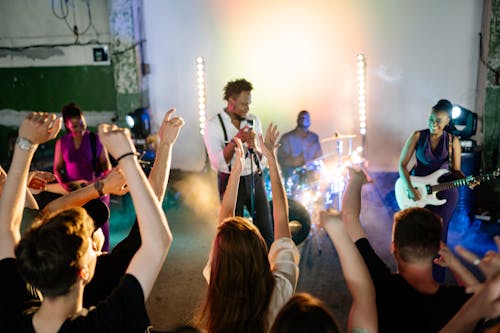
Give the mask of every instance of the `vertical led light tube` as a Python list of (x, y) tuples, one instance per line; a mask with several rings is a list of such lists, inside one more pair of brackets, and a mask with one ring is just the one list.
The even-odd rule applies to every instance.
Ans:
[(356, 58), (357, 62), (357, 87), (358, 91), (357, 95), (358, 99), (359, 126), (359, 130), (362, 137), (362, 145), (363, 151), (365, 148), (365, 139), (367, 128), (366, 129), (367, 123), (366, 94), (366, 57), (362, 54), (358, 54)]
[(203, 135), (205, 126), (206, 118), (206, 96), (205, 73), (205, 62), (203, 57), (200, 56), (196, 58), (197, 87), (198, 107), (200, 134)]

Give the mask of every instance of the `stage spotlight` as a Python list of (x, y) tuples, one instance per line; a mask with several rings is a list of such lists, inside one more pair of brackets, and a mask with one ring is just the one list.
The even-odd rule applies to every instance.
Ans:
[(459, 105), (455, 105), (452, 110), (451, 131), (453, 135), (457, 136), (461, 139), (468, 139), (476, 134), (477, 126), (477, 114)]
[(476, 145), (476, 141), (470, 138), (475, 135), (477, 128), (477, 121), (478, 115), (475, 113), (459, 105), (455, 105), (452, 110), (452, 119), (450, 122), (450, 129), (452, 134), (459, 137), (461, 146), (463, 151), (472, 151)]
[(150, 126), (150, 114), (148, 108), (139, 108), (134, 111), (126, 115), (125, 117), (127, 124), (130, 128), (134, 138), (143, 140), (151, 133)]

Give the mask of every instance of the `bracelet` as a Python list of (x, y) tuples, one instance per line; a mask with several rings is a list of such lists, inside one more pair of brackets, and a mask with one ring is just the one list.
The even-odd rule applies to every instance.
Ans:
[(136, 152), (130, 152), (126, 153), (120, 156), (116, 159), (116, 163), (119, 163), (119, 161), (128, 156), (132, 156), (131, 155), (135, 156), (139, 156), (140, 155)]

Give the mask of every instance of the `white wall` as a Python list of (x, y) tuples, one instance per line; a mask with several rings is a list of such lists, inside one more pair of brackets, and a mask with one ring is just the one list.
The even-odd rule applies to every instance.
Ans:
[[(359, 133), (356, 104), (355, 55), (363, 52), (367, 58), (368, 158), (371, 170), (396, 170), (401, 147), (411, 132), (425, 127), (429, 111), (438, 99), (445, 98), (472, 110), (475, 98), (482, 2), (475, 0), (352, 0), (348, 1), (334, 0), (239, 0), (145, 0), (145, 13), (147, 60), (151, 65), (150, 97), (153, 110), (159, 114), (174, 105), (187, 122), (174, 153), (174, 167), (192, 170), (200, 170), (204, 161), (204, 148), (198, 129), (195, 77), (195, 58), (199, 55), (205, 56), (207, 69), (207, 103), (210, 116), (223, 108), (222, 89), (228, 80), (243, 76), (254, 83), (252, 110), (262, 118), (265, 125), (272, 121), (277, 122), (283, 132), (293, 128), (298, 110), (307, 109), (312, 113), (313, 129), (322, 137), (329, 136), (336, 130), (342, 133)], [(335, 145), (331, 143), (323, 146), (325, 153), (335, 152)], [(156, 127), (162, 116), (157, 115), (154, 119)]]

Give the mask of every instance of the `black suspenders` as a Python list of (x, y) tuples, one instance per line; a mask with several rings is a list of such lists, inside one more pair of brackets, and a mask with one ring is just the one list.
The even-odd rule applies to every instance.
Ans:
[[(224, 142), (226, 146), (228, 142), (229, 142), (227, 133), (226, 128), (223, 121), (222, 117), (220, 113), (217, 114), (217, 115), (221, 125), (224, 135)], [(228, 170), (231, 171), (231, 165), (232, 164), (228, 163)]]

